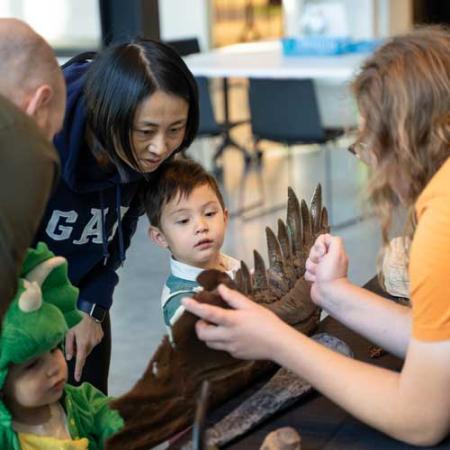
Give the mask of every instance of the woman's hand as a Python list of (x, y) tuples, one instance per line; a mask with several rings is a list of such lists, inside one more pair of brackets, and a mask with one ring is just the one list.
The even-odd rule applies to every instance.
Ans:
[(66, 347), (66, 358), (69, 362), (75, 353), (76, 359), (74, 375), (75, 380), (79, 382), (81, 378), (82, 372), (86, 359), (94, 347), (100, 343), (104, 334), (101, 324), (96, 322), (92, 317), (82, 311), (83, 319), (75, 326), (69, 330), (66, 336), (65, 349)]
[(226, 309), (198, 302), (190, 298), (181, 300), (185, 309), (201, 318), (196, 324), (196, 329), (199, 339), (205, 341), (208, 346), (214, 349), (227, 351), (233, 356), (240, 359), (273, 359), (275, 352), (273, 345), (277, 341), (273, 338), (283, 332), (287, 327), (277, 316), (267, 309), (250, 300), (238, 292), (230, 289), (221, 284), (218, 289), (220, 295), (233, 309)]
[(326, 292), (330, 285), (338, 280), (347, 279), (348, 271), (348, 258), (341, 238), (327, 234), (323, 234), (318, 237), (310, 251), (306, 264), (305, 279), (313, 283), (311, 290), (311, 295), (314, 302), (319, 305), (322, 306)]

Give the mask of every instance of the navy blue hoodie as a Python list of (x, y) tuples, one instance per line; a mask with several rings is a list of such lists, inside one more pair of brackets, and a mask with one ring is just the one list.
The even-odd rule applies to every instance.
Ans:
[(126, 174), (126, 182), (115, 172), (105, 172), (98, 165), (87, 145), (85, 138), (86, 123), (83, 90), (87, 62), (77, 62), (64, 69), (68, 92), (66, 114), (63, 129), (55, 138), (54, 142), (61, 160), (61, 177), (57, 188), (48, 204), (36, 241), (44, 241), (55, 254), (66, 257), (69, 263), (69, 276), (73, 284), (80, 289), (79, 299), (107, 308), (111, 307), (113, 291), (118, 281), (116, 271), (125, 258), (125, 252), (135, 231), (138, 218), (144, 211), (139, 200), (138, 189), (143, 176), (130, 168)]

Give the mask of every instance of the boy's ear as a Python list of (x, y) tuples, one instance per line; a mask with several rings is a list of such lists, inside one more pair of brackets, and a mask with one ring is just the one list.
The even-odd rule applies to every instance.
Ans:
[(148, 230), (148, 234), (151, 240), (157, 245), (162, 248), (167, 248), (168, 244), (166, 239), (163, 233), (160, 229), (156, 227), (151, 225)]
[(228, 209), (226, 208), (225, 208), (223, 213), (224, 217), (225, 225), (227, 225), (229, 217)]

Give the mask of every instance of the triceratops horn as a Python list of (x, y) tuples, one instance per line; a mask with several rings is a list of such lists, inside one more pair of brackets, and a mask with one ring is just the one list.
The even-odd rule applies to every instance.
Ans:
[(320, 229), (321, 222), (322, 204), (322, 193), (321, 186), (319, 183), (316, 187), (311, 200), (310, 209), (311, 214), (312, 218), (312, 229), (313, 233), (318, 233)]
[(301, 252), (303, 240), (302, 235), (302, 227), (300, 209), (300, 205), (297, 197), (295, 193), (291, 187), (289, 187), (288, 190), (287, 218), (287, 225), (291, 238), (292, 247), (294, 254)]
[(262, 257), (258, 251), (254, 250), (253, 255), (254, 253), (254, 267), (253, 282), (253, 286), (254, 290), (268, 290), (269, 288), (265, 264)]
[(268, 227), (266, 227), (266, 235), (268, 250), (269, 266), (272, 271), (283, 276), (285, 272), (283, 255), (280, 244), (277, 238), (272, 230)]

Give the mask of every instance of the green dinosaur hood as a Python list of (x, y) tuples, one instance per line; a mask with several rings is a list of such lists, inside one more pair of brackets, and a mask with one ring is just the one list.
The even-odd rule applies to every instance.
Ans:
[[(48, 249), (44, 243), (39, 243), (37, 247), (28, 251), (22, 270), (18, 290), (7, 311), (3, 320), (0, 337), (0, 389), (3, 388), (10, 364), (19, 364), (48, 351), (61, 344), (68, 329), (75, 325), (82, 319), (75, 306), (79, 291), (70, 282), (67, 275), (67, 261), (61, 257), (56, 257)], [(0, 421), (3, 426), (9, 426), (11, 422), (11, 416), (4, 403), (0, 400)]]

